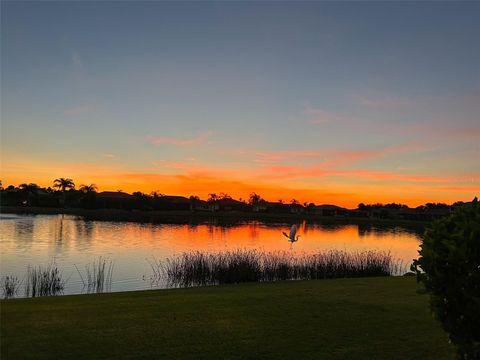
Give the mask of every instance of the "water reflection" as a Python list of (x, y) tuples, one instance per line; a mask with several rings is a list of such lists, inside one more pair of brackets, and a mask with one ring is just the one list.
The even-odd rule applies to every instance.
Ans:
[(101, 256), (111, 258), (115, 263), (112, 285), (112, 291), (132, 290), (148, 288), (150, 282), (141, 280), (149, 278), (151, 270), (146, 258), (153, 256), (160, 259), (189, 250), (223, 251), (239, 248), (267, 251), (286, 251), (313, 252), (332, 249), (346, 250), (350, 251), (379, 250), (389, 251), (407, 265), (416, 257), (420, 238), (418, 230), (399, 227), (383, 227), (367, 225), (317, 224), (305, 222), (297, 223), (300, 240), (293, 245), (286, 241), (281, 232), (288, 232), (292, 223), (239, 222), (227, 224), (223, 221), (216, 220), (208, 223), (194, 224), (159, 224), (91, 221), (66, 215), (9, 216), (4, 214), (0, 221), (0, 239), (2, 251), (0, 269), (2, 276), (13, 275), (23, 279), (27, 265), (39, 266), (49, 264), (54, 259), (70, 281), (66, 284), (65, 293), (81, 293), (82, 283), (74, 266), (82, 267)]

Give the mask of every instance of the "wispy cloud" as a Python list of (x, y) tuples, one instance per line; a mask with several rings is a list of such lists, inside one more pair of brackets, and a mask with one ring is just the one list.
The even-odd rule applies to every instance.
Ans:
[(324, 166), (331, 167), (351, 163), (356, 161), (380, 158), (392, 155), (417, 151), (426, 149), (425, 145), (413, 143), (399, 144), (377, 149), (342, 150), (330, 149), (317, 150), (289, 151), (266, 151), (256, 152), (254, 162), (262, 164), (268, 164), (279, 163), (290, 160), (297, 159), (307, 159), (316, 160)]
[(159, 136), (147, 135), (146, 140), (151, 143), (157, 145), (166, 145), (183, 146), (200, 145), (205, 143), (209, 141), (213, 135), (213, 131), (205, 131), (198, 134), (198, 135), (192, 138), (182, 138), (166, 136)]
[(341, 170), (331, 169), (321, 166), (316, 165), (310, 166), (274, 165), (264, 169), (263, 177), (267, 179), (290, 179), (314, 177), (339, 177), (356, 179), (361, 178), (376, 181), (396, 181), (416, 183), (437, 183), (441, 184), (452, 183), (467, 182), (467, 178), (460, 176), (435, 176), (420, 174), (413, 174), (403, 173), (399, 171), (381, 171), (365, 169)]
[(79, 73), (83, 71), (84, 67), (83, 62), (81, 58), (79, 53), (75, 50), (74, 49), (71, 53), (70, 60), (71, 66), (74, 73)]
[(291, 151), (285, 150), (287, 151), (264, 151), (256, 152), (254, 162), (261, 163), (274, 163), (278, 162), (292, 159), (305, 158), (321, 158), (325, 156), (326, 151)]
[(64, 115), (69, 116), (75, 116), (82, 115), (82, 114), (94, 112), (97, 108), (97, 106), (93, 103), (86, 103), (81, 105), (72, 107), (67, 109), (64, 111)]
[(367, 108), (374, 109), (390, 110), (403, 108), (409, 105), (409, 100), (398, 97), (393, 96), (387, 97), (377, 97), (361, 95), (356, 97), (356, 101), (362, 106)]
[[(381, 156), (375, 152), (357, 153), (352, 152), (344, 154), (334, 161), (312, 164), (308, 165), (264, 163), (255, 168), (243, 163), (228, 163), (219, 165), (182, 161), (169, 161), (163, 160), (152, 163), (157, 169), (172, 170), (176, 174), (190, 178), (212, 178), (242, 181), (276, 181), (306, 179), (316, 179), (320, 178), (329, 179), (335, 178), (344, 180), (348, 182), (355, 182), (362, 178), (376, 183), (397, 182), (414, 184), (416, 183), (443, 184), (466, 183), (471, 182), (472, 175), (466, 176), (443, 176), (429, 175), (398, 169), (390, 171), (386, 171), (363, 168), (347, 169), (335, 167), (339, 164), (369, 157)], [(402, 147), (384, 150), (388, 152), (403, 151)]]
[(192, 177), (206, 177), (225, 178), (236, 179), (247, 178), (252, 175), (250, 174), (251, 169), (244, 166), (244, 164), (236, 163), (225, 163), (218, 165), (207, 164), (189, 160), (183, 161), (177, 161), (160, 160), (152, 162), (152, 165), (157, 168), (163, 170), (175, 170), (185, 176)]
[(314, 108), (309, 105), (305, 105), (304, 113), (308, 118), (309, 123), (314, 124), (337, 123), (353, 120), (351, 118), (346, 116), (339, 113), (327, 111), (318, 108)]
[(106, 153), (102, 154), (103, 157), (108, 158), (115, 158), (116, 156), (115, 154), (109, 153)]
[(474, 126), (462, 127), (457, 124), (454, 119), (440, 119), (436, 120), (428, 120), (420, 121), (410, 124), (399, 124), (391, 127), (391, 129), (405, 135), (420, 135), (424, 138), (430, 138), (457, 140), (471, 140), (473, 139), (480, 140), (480, 126)]

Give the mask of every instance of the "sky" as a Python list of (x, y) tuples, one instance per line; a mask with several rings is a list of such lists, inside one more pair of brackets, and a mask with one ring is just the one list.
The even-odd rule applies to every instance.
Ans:
[(480, 190), (480, 2), (151, 2), (1, 1), (1, 73), (0, 176), (3, 186), (31, 182), (47, 187), (58, 177), (72, 178), (77, 185), (95, 183), (100, 190), (156, 192), (205, 198), (211, 193), (225, 192), (236, 198), (246, 199), (254, 191), (271, 201), (296, 199), (302, 202), (331, 203), (354, 208), (358, 203), (399, 202), (414, 206), (428, 202), (470, 201)]

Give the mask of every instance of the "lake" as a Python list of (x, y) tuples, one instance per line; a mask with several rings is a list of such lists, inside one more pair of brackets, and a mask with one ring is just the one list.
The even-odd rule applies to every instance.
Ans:
[[(151, 282), (152, 271), (149, 264), (153, 259), (164, 260), (168, 257), (186, 251), (196, 250), (216, 252), (237, 249), (257, 249), (263, 251), (288, 251), (298, 253), (306, 252), (310, 253), (334, 249), (352, 251), (374, 250), (389, 251), (396, 258), (402, 261), (406, 268), (417, 255), (421, 239), (419, 231), (402, 227), (383, 227), (367, 225), (328, 225), (304, 222), (298, 224), (299, 241), (291, 245), (281, 232), (288, 232), (292, 223), (263, 223), (256, 220), (228, 225), (211, 223), (193, 224), (152, 224), (124, 222), (88, 221), (76, 216), (48, 215), (26, 215), (0, 214), (0, 227), (1, 261), (0, 268), (1, 276), (13, 275), (21, 279), (25, 278), (27, 266), (47, 265), (55, 261), (67, 281), (64, 294), (75, 294), (85, 292), (78, 270), (83, 271), (87, 265), (102, 256), (114, 262), (114, 267), (111, 291), (123, 291), (140, 290), (161, 287), (166, 285)], [(23, 295), (23, 287), (20, 287), (19, 297)]]

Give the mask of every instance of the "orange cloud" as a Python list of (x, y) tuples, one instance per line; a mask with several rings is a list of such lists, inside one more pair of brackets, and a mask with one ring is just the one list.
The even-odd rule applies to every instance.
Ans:
[(150, 135), (146, 136), (147, 141), (153, 144), (158, 145), (167, 145), (182, 146), (197, 145), (205, 143), (213, 134), (212, 130), (199, 133), (196, 137), (190, 138), (181, 138), (161, 136), (156, 136)]
[(43, 186), (51, 186), (54, 178), (61, 177), (73, 178), (76, 183), (96, 183), (101, 191), (121, 189), (128, 192), (140, 191), (148, 193), (158, 191), (162, 193), (188, 196), (195, 194), (205, 199), (212, 192), (225, 192), (236, 198), (246, 199), (252, 191), (259, 193), (268, 200), (275, 201), (279, 199), (290, 201), (293, 197), (301, 202), (332, 203), (353, 208), (360, 202), (401, 202), (413, 206), (428, 202), (453, 202), (459, 200), (470, 200), (478, 193), (480, 174), (476, 173), (468, 176), (438, 176), (406, 173), (399, 171), (377, 171), (365, 169), (343, 169), (325, 168), (317, 165), (307, 166), (268, 164), (253, 167), (247, 163), (228, 163), (223, 166), (203, 164), (196, 162), (160, 162), (153, 168), (133, 170), (119, 165), (99, 165), (84, 163), (31, 162), (17, 158), (14, 163), (2, 163), (1, 176), (4, 186), (11, 184), (17, 185), (24, 182), (33, 182)]
[(315, 150), (305, 150), (299, 151), (295, 150), (267, 151), (258, 152), (255, 154), (256, 158), (254, 162), (265, 164), (274, 163), (296, 159), (316, 159), (321, 160), (320, 164), (325, 167), (333, 167), (361, 160), (365, 160), (386, 157), (392, 155), (417, 151), (427, 148), (425, 146), (417, 143), (407, 143), (403, 144), (394, 145), (379, 149), (355, 150), (341, 151), (333, 149)]
[[(472, 178), (469, 176), (449, 176), (447, 177), (431, 176), (420, 174), (408, 174), (392, 171), (380, 171), (364, 169), (343, 170), (329, 169), (325, 167), (316, 165), (312, 166), (275, 165), (274, 166), (265, 167), (263, 176), (272, 179), (289, 179), (313, 177), (343, 177), (355, 179), (358, 178), (363, 178), (378, 181), (397, 181), (408, 182), (431, 183), (447, 183), (468, 182)], [(474, 175), (478, 178), (478, 174)]]
[(386, 109), (390, 110), (393, 109), (397, 109), (405, 107), (409, 105), (409, 101), (398, 97), (372, 97), (362, 95), (357, 97), (358, 102), (363, 106), (368, 108), (375, 109)]
[(313, 108), (307, 105), (305, 108), (304, 113), (309, 119), (309, 122), (312, 124), (338, 123), (354, 120), (338, 113), (330, 112), (317, 108)]
[(271, 163), (298, 158), (320, 158), (325, 156), (325, 151), (275, 151), (277, 152), (269, 151), (259, 152), (255, 154), (256, 158), (253, 162), (264, 163)]

